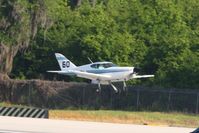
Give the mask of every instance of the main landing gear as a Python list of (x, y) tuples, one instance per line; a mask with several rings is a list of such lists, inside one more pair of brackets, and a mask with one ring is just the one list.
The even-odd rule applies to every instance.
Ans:
[(97, 93), (101, 93), (101, 86), (99, 82), (98, 85), (98, 89), (96, 91)]
[[(109, 83), (115, 92), (116, 93), (120, 92), (119, 91), (110, 81)], [(124, 92), (127, 91), (127, 86), (125, 81), (123, 81), (123, 90)], [(99, 93), (101, 92), (101, 85), (102, 84), (98, 83), (98, 89), (95, 91)]]

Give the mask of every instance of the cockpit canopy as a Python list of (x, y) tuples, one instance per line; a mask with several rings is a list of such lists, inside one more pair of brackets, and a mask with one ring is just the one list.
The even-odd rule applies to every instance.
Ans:
[(91, 68), (100, 69), (112, 67), (115, 67), (116, 65), (110, 62), (106, 63), (97, 63), (93, 64), (90, 66)]

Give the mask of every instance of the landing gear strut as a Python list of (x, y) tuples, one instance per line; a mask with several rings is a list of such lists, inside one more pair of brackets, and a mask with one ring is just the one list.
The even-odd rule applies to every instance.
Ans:
[(99, 82), (98, 84), (98, 89), (95, 91), (99, 93), (101, 92), (101, 86)]
[[(127, 86), (125, 81), (123, 81), (123, 90), (124, 92), (127, 91)], [(119, 92), (117, 88), (110, 82), (109, 83), (112, 87), (114, 89), (115, 93), (118, 93)], [(98, 89), (95, 91), (99, 93), (101, 92), (101, 85), (99, 81), (98, 85)]]
[(125, 81), (123, 81), (123, 91), (127, 91), (127, 86)]
[(118, 89), (111, 83), (110, 84), (115, 91), (115, 93), (118, 93)]
[[(118, 93), (118, 89), (110, 82), (109, 84), (111, 85), (115, 92), (116, 93)], [(101, 93), (101, 85), (102, 84), (98, 83), (98, 89), (96, 91), (97, 93)]]

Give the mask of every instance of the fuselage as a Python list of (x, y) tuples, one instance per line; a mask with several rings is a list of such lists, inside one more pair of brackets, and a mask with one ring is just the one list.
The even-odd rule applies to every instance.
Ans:
[(76, 70), (90, 73), (106, 75), (110, 78), (95, 80), (97, 81), (93, 80), (92, 83), (96, 83), (96, 84), (100, 82), (102, 84), (109, 84), (110, 80), (112, 82), (124, 81), (128, 80), (129, 75), (131, 75), (133, 73), (134, 69), (134, 67), (121, 67), (117, 66), (114, 64), (110, 62), (95, 62), (95, 63), (79, 66), (74, 69)]

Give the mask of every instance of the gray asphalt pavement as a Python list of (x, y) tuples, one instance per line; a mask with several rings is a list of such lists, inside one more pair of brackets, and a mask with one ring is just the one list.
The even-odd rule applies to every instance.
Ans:
[(195, 129), (191, 128), (187, 128), (173, 127), (168, 127), (148, 126), (141, 125), (125, 124), (115, 124), (109, 123), (91, 122), (81, 121), (61, 120), (40, 119), (30, 118), (24, 118), (10, 117), (0, 116), (0, 133), (189, 133)]

